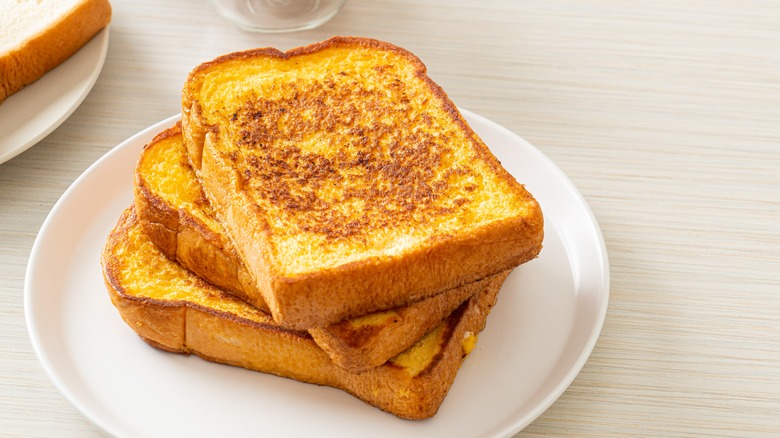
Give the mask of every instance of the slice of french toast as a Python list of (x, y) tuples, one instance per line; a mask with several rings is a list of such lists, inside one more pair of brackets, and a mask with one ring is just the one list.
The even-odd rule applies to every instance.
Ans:
[[(140, 223), (150, 238), (167, 257), (176, 261), (203, 279), (249, 302), (258, 308), (267, 309), (262, 299), (251, 293), (254, 283), (245, 280), (251, 277), (243, 266), (231, 242), (204, 196), (194, 173), (187, 162), (186, 152), (181, 137), (180, 128), (178, 124), (159, 134), (145, 146), (137, 162), (134, 181), (135, 207)], [(373, 313), (327, 326), (307, 329), (317, 343), (335, 363), (353, 372), (361, 372), (384, 363), (389, 359), (412, 345), (467, 299), (491, 282), (503, 282), (509, 271), (470, 283), (402, 307)]]
[(145, 230), (151, 239), (166, 256), (177, 261), (200, 277), (248, 302), (258, 308), (268, 312), (268, 307), (256, 287), (256, 283), (242, 264), (231, 241), (224, 231), (222, 224), (216, 219), (214, 210), (203, 194), (200, 184), (189, 165), (182, 141), (179, 123), (159, 133), (142, 151), (136, 165), (134, 179), (134, 202), (137, 213)]
[(276, 321), (290, 327), (322, 326), (379, 309), (403, 305), (517, 266), (537, 256), (543, 241), (543, 216), (537, 201), (499, 163), (440, 87), (429, 78), (422, 62), (408, 51), (384, 42), (360, 38), (338, 37), (285, 52), (272, 49), (259, 49), (226, 55), (196, 67), (188, 76), (182, 95), (182, 131), (189, 158), (204, 189)]
[(297, 331), (281, 327), (264, 312), (206, 282), (178, 264), (164, 256), (141, 228), (133, 206), (124, 212), (109, 236), (101, 256), (104, 278), (111, 300), (126, 323), (150, 345), (167, 351), (198, 355), (207, 360), (274, 374), (305, 382), (339, 388), (374, 406), (403, 418), (420, 419), (431, 417), (436, 413), (450, 388), (462, 361), (473, 349), (478, 333), (484, 328), (489, 311), (495, 303), (501, 282), (494, 282), (467, 301), (412, 347), (380, 366), (359, 374), (349, 372), (334, 364), (305, 331)]

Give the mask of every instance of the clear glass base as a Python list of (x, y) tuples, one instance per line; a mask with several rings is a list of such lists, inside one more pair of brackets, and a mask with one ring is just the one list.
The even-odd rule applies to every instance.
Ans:
[(315, 28), (327, 22), (337, 14), (347, 0), (211, 0), (218, 12), (237, 26), (245, 30), (256, 32), (276, 33), (297, 31)]

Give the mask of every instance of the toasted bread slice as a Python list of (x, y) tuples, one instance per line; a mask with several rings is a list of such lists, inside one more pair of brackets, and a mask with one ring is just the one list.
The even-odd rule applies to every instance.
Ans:
[(180, 128), (178, 124), (157, 135), (143, 150), (137, 163), (134, 180), (134, 201), (137, 213), (145, 230), (165, 256), (177, 261), (200, 277), (248, 302), (261, 310), (268, 311), (268, 307), (258, 291), (254, 280), (244, 267), (222, 225), (217, 221), (212, 206), (204, 196), (200, 184), (189, 165), (181, 138)]
[(276, 320), (289, 327), (321, 326), (379, 309), (402, 305), (501, 272), (536, 257), (543, 240), (543, 218), (538, 203), (500, 164), (440, 88), (426, 74), (426, 68), (413, 54), (384, 42), (358, 38), (335, 38), (282, 53), (274, 49), (259, 49), (223, 56), (193, 69), (185, 83), (182, 98), (182, 129), (190, 160), (204, 189)]
[(0, 104), (12, 94), (38, 79), (73, 55), (95, 35), (110, 22), (112, 12), (109, 0), (18, 0), (0, 2)]
[(349, 372), (334, 364), (306, 332), (282, 328), (265, 313), (207, 283), (161, 253), (140, 227), (133, 207), (125, 211), (107, 240), (101, 258), (106, 285), (112, 301), (127, 324), (149, 344), (166, 351), (196, 354), (210, 361), (243, 367), (311, 383), (339, 388), (379, 408), (403, 418), (420, 419), (431, 417), (437, 412), (455, 377), (462, 360), (473, 348), (478, 333), (484, 328), (490, 308), (494, 305), (501, 282), (494, 282), (464, 303), (437, 327), (412, 347), (381, 366), (359, 374)]
[[(254, 283), (244, 280), (252, 278), (243, 266), (221, 224), (215, 219), (213, 210), (201, 191), (198, 181), (188, 163), (178, 124), (159, 134), (144, 148), (137, 163), (135, 177), (135, 208), (141, 224), (153, 243), (166, 255), (205, 280), (241, 298), (262, 309), (268, 309), (264, 302), (251, 292)], [(405, 306), (360, 317), (323, 327), (308, 330), (320, 347), (324, 349), (335, 363), (353, 372), (360, 372), (379, 365), (412, 345), (467, 299), (479, 291), (490, 281), (503, 281), (509, 271), (502, 274), (462, 286)]]

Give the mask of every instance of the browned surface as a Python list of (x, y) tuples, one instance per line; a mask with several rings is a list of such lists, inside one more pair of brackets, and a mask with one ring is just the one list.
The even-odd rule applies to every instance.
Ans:
[[(277, 99), (259, 99), (248, 103), (230, 118), (238, 130), (239, 146), (247, 152), (242, 168), (242, 184), (262, 201), (273, 204), (298, 227), (288, 231), (292, 234), (302, 231), (322, 234), (330, 238), (353, 238), (384, 229), (429, 221), (431, 217), (456, 214), (469, 202), (468, 192), (476, 189), (476, 184), (467, 184), (462, 196), (443, 206), (442, 199), (451, 195), (451, 182), (460, 177), (474, 176), (470, 167), (456, 166), (437, 172), (450, 161), (445, 155), (453, 153), (445, 138), (437, 138), (437, 132), (431, 131), (432, 121), (426, 113), (415, 115), (405, 104), (408, 100), (406, 88), (397, 76), (380, 77), (384, 69), (377, 68), (377, 81), (389, 83), (390, 97), (381, 91), (364, 88), (358, 77), (348, 81), (349, 86), (338, 86), (331, 78), (299, 90), (296, 83), (282, 84), (291, 90), (279, 90), (284, 97)], [(339, 151), (335, 156), (302, 150), (294, 144), (321, 133), (342, 133), (337, 140)], [(426, 129), (407, 130), (395, 123), (382, 123), (384, 116), (394, 121), (404, 120), (412, 126), (422, 126)], [(360, 214), (335, 208), (340, 205), (360, 203)], [(344, 187), (334, 199), (320, 192), (333, 187)], [(389, 107), (387, 101), (397, 101), (399, 106)], [(392, 139), (390, 144), (382, 144), (383, 139)]]

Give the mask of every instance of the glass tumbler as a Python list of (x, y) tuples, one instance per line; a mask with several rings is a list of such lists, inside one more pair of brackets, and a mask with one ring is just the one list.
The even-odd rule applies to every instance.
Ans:
[(245, 30), (270, 33), (287, 32), (311, 29), (323, 24), (336, 15), (347, 0), (210, 0), (218, 12), (237, 26)]

